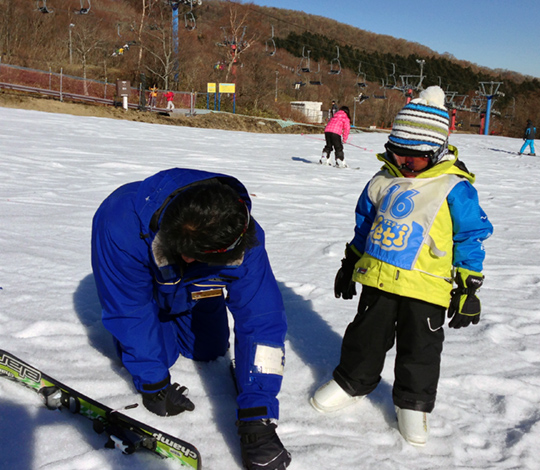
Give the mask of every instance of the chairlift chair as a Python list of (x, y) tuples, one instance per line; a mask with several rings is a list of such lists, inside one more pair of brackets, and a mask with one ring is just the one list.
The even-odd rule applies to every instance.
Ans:
[(311, 72), (310, 67), (310, 50), (307, 51), (309, 55), (305, 56), (305, 47), (304, 45), (302, 52), (302, 58), (299, 66), (300, 70), (304, 73), (309, 73)]
[(196, 21), (195, 17), (193, 13), (193, 1), (189, 0), (190, 10), (188, 11), (184, 14), (185, 28), (189, 31), (193, 31), (196, 27)]
[(194, 15), (192, 11), (191, 10), (185, 14), (184, 13), (185, 27), (188, 31), (192, 31), (197, 28), (196, 27), (196, 20)]
[(224, 38), (222, 43), (216, 43), (217, 45), (222, 46), (228, 46), (230, 43), (229, 39), (227, 36), (226, 28), (224, 27), (219, 28), (223, 31), (223, 36)]
[(362, 72), (362, 61), (358, 66), (358, 74), (356, 77), (356, 86), (359, 88), (365, 88), (367, 87), (366, 78), (366, 74)]
[(457, 92), (455, 91), (448, 91), (448, 90), (444, 92), (445, 94), (445, 106), (453, 108), (455, 108), (454, 102), (455, 96), (456, 98)]
[[(313, 85), (320, 86), (323, 84), (321, 79), (319, 77), (318, 81), (317, 79), (314, 79), (309, 81), (310, 85)], [(320, 74), (320, 63), (318, 63), (318, 70), (315, 72), (311, 72), (316, 75), (319, 74)]]
[(485, 101), (483, 96), (472, 97), (471, 109), (473, 112), (477, 112), (480, 113), (484, 107)]
[[(53, 13), (53, 10), (49, 10), (47, 7), (46, 2), (46, 0), (37, 0), (37, 10), (42, 13), (46, 14), (49, 13)], [(41, 2), (41, 7), (40, 5)]]
[[(422, 90), (422, 83), (424, 76), (420, 75), (400, 75), (400, 78), (403, 86), (399, 87), (403, 90), (407, 89), (411, 89), (417, 91)], [(417, 78), (418, 82), (414, 83)]]
[[(91, 0), (86, 0), (86, 2), (84, 0), (80, 0), (80, 6), (81, 6), (80, 10), (77, 11), (76, 9), (75, 13), (78, 14), (88, 14), (91, 8)], [(87, 8), (85, 5), (85, 2), (87, 4)]]
[(243, 29), (242, 35), (239, 40), (236, 41), (236, 43), (239, 48), (243, 48), (244, 46), (244, 39), (246, 32), (247, 26), (244, 26)]
[[(396, 76), (395, 78), (396, 67), (394, 63), (392, 63), (393, 69), (393, 71), (391, 75), (387, 76), (385, 85), (383, 81), (385, 88), (390, 89), (394, 89), (398, 88), (397, 85)], [(391, 81), (392, 83), (389, 82)]]
[(366, 78), (366, 74), (362, 72), (361, 71), (361, 63), (360, 61), (359, 65), (356, 83), (359, 88), (365, 88), (367, 87)]
[(456, 108), (462, 110), (466, 110), (466, 101), (469, 96), (467, 95), (456, 95), (455, 99), (456, 98), (461, 98), (461, 101), (455, 105)]
[(269, 39), (265, 42), (265, 46), (266, 54), (270, 56), (274, 56), (275, 55), (277, 50), (274, 38), (274, 27), (272, 24), (271, 27), (272, 31), (271, 38)]
[(339, 58), (339, 48), (340, 47), (336, 46), (337, 52), (337, 56), (333, 59), (331, 60), (329, 74), (337, 75), (341, 73), (341, 64)]
[(380, 88), (384, 90), (383, 95), (376, 95), (374, 92), (373, 97), (375, 99), (387, 99), (386, 93), (386, 89), (388, 88), (387, 84), (385, 84), (385, 80), (383, 79), (381, 79), (382, 84)]

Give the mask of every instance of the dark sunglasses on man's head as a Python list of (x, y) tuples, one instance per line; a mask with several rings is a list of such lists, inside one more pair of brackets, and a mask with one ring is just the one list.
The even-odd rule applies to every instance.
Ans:
[(208, 254), (225, 253), (234, 250), (241, 242), (243, 237), (247, 231), (250, 223), (250, 212), (248, 207), (246, 203), (241, 199), (238, 200), (243, 203), (246, 211), (246, 221), (242, 231), (232, 244), (227, 247), (213, 250), (204, 250), (203, 253)]

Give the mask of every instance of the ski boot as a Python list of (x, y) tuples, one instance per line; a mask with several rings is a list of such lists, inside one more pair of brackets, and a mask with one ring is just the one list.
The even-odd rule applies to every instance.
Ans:
[(310, 400), (311, 405), (318, 411), (323, 413), (336, 411), (349, 406), (364, 398), (364, 396), (351, 396), (340, 387), (335, 380), (332, 379), (318, 389)]
[(328, 153), (323, 153), (319, 161), (320, 164), (323, 165), (331, 165), (330, 156)]
[(397, 416), (399, 432), (407, 442), (414, 446), (421, 447), (426, 445), (429, 433), (429, 418), (428, 413), (409, 409), (402, 409), (396, 406), (395, 408)]

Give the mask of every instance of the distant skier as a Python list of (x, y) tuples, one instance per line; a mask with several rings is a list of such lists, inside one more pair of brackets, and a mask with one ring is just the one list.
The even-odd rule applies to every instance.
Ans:
[(164, 98), (165, 97), (167, 101), (167, 105), (166, 109), (169, 111), (173, 111), (175, 109), (174, 102), (174, 96), (175, 96), (174, 92), (170, 91), (164, 94)]
[(332, 150), (335, 150), (336, 167), (348, 168), (344, 158), (343, 144), (346, 143), (350, 132), (350, 128), (351, 120), (348, 106), (342, 106), (338, 112), (331, 118), (325, 128), (325, 136), (326, 144), (322, 151), (323, 153), (320, 160), (320, 164), (331, 165), (331, 157), (330, 157)]
[(522, 155), (527, 147), (530, 147), (530, 151), (531, 151), (530, 155), (535, 156), (534, 139), (535, 139), (536, 129), (533, 125), (531, 119), (527, 119), (527, 126), (524, 133), (523, 140), (525, 141), (519, 152), (519, 155)]
[[(368, 183), (359, 198), (356, 208), (356, 224), (352, 241), (346, 246), (345, 257), (335, 278), (334, 293), (337, 298), (352, 299), (356, 292), (356, 282), (363, 285), (356, 317), (346, 330), (343, 338), (340, 363), (334, 370), (333, 379), (320, 387), (310, 401), (314, 408), (322, 412), (332, 412), (353, 404), (373, 391), (379, 383), (387, 351), (396, 344), (393, 393), (399, 431), (407, 442), (417, 446), (426, 445), (429, 431), (429, 415), (435, 405), (444, 337), (443, 327), (447, 308), (450, 328), (459, 328), (479, 323), (481, 308), (476, 293), (485, 279), (482, 274), (484, 255), (482, 242), (491, 235), (493, 228), (479, 204), (477, 192), (473, 186), (474, 177), (457, 157), (457, 149), (448, 144), (449, 116), (444, 104), (444, 92), (439, 86), (428, 88), (403, 108), (397, 115), (384, 153), (376, 156), (385, 165)], [(458, 285), (452, 288), (452, 280)]]
[(151, 89), (150, 87), (150, 95), (149, 106), (151, 109), (155, 107), (156, 107), (157, 103), (158, 89), (155, 84)]
[(329, 119), (331, 119), (338, 111), (338, 107), (335, 101), (333, 99), (331, 107), (329, 111)]

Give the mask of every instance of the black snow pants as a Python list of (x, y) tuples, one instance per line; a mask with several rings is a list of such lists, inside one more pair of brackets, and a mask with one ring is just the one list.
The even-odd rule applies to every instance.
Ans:
[(323, 154), (326, 153), (328, 158), (330, 158), (330, 155), (333, 149), (335, 149), (335, 156), (336, 160), (344, 160), (344, 156), (343, 145), (342, 140), (340, 135), (332, 132), (325, 132), (325, 136), (326, 144), (323, 150)]
[(393, 401), (395, 405), (403, 409), (431, 412), (434, 408), (440, 371), (440, 361), (444, 338), (443, 326), (446, 308), (419, 300), (388, 293), (372, 287), (363, 286), (356, 317), (347, 327), (342, 344), (340, 363), (334, 371), (334, 379), (348, 393), (353, 396), (367, 395), (376, 388), (381, 379), (386, 354), (396, 342), (396, 355), (394, 369)]

